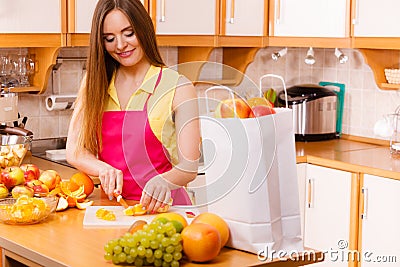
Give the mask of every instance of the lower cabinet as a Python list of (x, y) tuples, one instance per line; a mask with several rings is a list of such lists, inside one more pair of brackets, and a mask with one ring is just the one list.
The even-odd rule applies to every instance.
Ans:
[(400, 181), (392, 179), (366, 174), (361, 177), (360, 208), (360, 215), (361, 217), (359, 231), (359, 249), (361, 252), (361, 267), (383, 266), (387, 267), (392, 266), (400, 266)]
[(324, 252), (325, 260), (321, 263), (315, 264), (315, 266), (325, 266), (329, 267), (336, 266), (353, 266), (353, 264), (342, 258), (342, 254), (348, 250), (349, 246), (351, 223), (352, 179), (357, 177), (352, 173), (310, 164), (298, 164), (300, 204), (302, 203), (301, 211), (303, 212), (303, 232), (304, 246)]

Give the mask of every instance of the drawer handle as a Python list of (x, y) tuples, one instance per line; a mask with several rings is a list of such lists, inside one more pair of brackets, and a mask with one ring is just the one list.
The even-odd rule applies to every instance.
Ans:
[(235, 12), (235, 0), (231, 0), (230, 16), (229, 22), (230, 24), (234, 24)]
[(368, 203), (368, 188), (364, 187), (362, 187), (361, 191), (363, 195), (363, 208), (361, 216), (361, 219), (367, 219)]
[(166, 21), (165, 12), (165, 0), (161, 0), (161, 15), (160, 22), (164, 22)]
[(308, 187), (307, 204), (308, 208), (313, 208), (314, 206), (314, 200), (313, 202), (314, 198), (313, 196), (314, 194), (314, 179), (308, 179), (308, 184), (307, 182)]

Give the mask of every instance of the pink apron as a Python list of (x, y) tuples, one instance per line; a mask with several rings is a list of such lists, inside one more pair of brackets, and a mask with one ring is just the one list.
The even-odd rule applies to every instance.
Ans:
[[(168, 152), (154, 134), (148, 121), (147, 100), (143, 111), (107, 111), (103, 113), (102, 124), (102, 150), (99, 154), (99, 158), (116, 168), (122, 170), (124, 178), (122, 196), (127, 199), (140, 200), (143, 189), (145, 185), (152, 177), (170, 170), (172, 165), (169, 159)], [(190, 199), (184, 188), (170, 191), (173, 199), (173, 205), (191, 205)], [(155, 90), (161, 79), (162, 71), (160, 71), (154, 90)]]

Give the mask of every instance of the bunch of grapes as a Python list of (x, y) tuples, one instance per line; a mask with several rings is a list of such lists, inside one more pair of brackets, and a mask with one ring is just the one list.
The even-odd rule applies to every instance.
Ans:
[(178, 267), (182, 258), (182, 239), (181, 234), (177, 232), (173, 222), (163, 222), (159, 220), (155, 220), (149, 224), (144, 225), (142, 229), (132, 233), (128, 232), (119, 238), (113, 239), (107, 242), (104, 247), (105, 253), (104, 257), (106, 260), (110, 260), (115, 264), (132, 264), (139, 267), (148, 265), (155, 266)]

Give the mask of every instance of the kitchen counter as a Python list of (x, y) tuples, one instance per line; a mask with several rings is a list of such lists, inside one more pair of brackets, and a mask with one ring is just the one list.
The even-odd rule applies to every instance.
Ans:
[[(53, 214), (45, 221), (39, 224), (19, 226), (0, 224), (0, 230), (1, 234), (0, 239), (1, 255), (14, 258), (28, 266), (71, 266), (75, 267), (86, 266), (114, 266), (111, 262), (105, 261), (103, 257), (104, 253), (103, 246), (111, 239), (116, 238), (124, 234), (129, 229), (125, 228), (83, 228), (83, 220), (85, 211), (74, 208), (69, 208), (67, 210)], [(229, 248), (223, 248), (219, 256), (209, 263), (199, 264), (183, 261), (182, 266), (188, 267), (203, 266), (219, 266), (224, 267), (235, 266), (298, 266), (313, 263), (307, 256), (303, 259), (298, 258), (291, 260), (277, 260), (264, 262), (259, 260), (256, 255)], [(95, 205), (115, 205), (116, 201), (110, 201), (100, 189), (96, 188), (94, 192), (89, 198), (95, 201)], [(322, 260), (322, 253), (317, 253), (314, 263)], [(5, 264), (0, 266), (9, 266)]]
[(380, 145), (352, 141), (344, 139), (337, 139), (333, 140), (316, 142), (296, 142), (296, 154), (298, 163), (306, 162), (309, 163), (352, 172), (365, 173), (400, 180), (400, 158), (392, 157), (389, 147)]
[[(57, 213), (41, 224), (26, 226), (13, 226), (0, 224), (0, 245), (3, 255), (21, 255), (25, 258), (45, 266), (113, 266), (107, 262), (103, 258), (103, 246), (109, 240), (123, 234), (127, 229), (112, 229), (108, 228), (98, 229), (85, 229), (82, 224), (85, 211), (71, 208), (65, 211)], [(297, 163), (309, 163), (353, 172), (366, 173), (400, 180), (400, 159), (392, 158), (387, 146), (352, 141), (343, 139), (316, 142), (296, 142)], [(296, 266), (311, 263), (302, 261), (288, 261), (260, 262), (256, 255), (228, 248), (224, 248), (219, 256), (209, 264), (202, 264), (202, 266)], [(76, 169), (29, 155), (24, 161), (36, 164), (42, 169), (54, 169), (58, 171), (63, 179), (68, 179), (75, 173)], [(94, 195), (89, 197), (95, 201), (95, 205), (115, 205), (114, 201), (110, 202), (97, 187)], [(186, 262), (182, 266), (199, 266), (192, 263)], [(30, 262), (27, 266), (33, 266)], [(99, 181), (95, 179), (97, 185)]]

